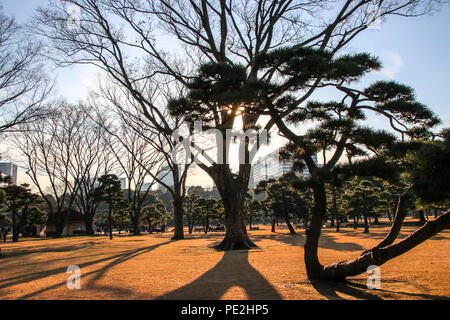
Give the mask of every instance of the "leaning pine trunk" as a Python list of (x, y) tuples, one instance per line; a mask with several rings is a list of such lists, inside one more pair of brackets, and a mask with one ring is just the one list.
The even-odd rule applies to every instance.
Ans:
[(290, 234), (296, 234), (296, 233), (290, 222), (290, 221), (287, 215), (285, 217), (285, 221), (287, 225), (290, 232)]
[(306, 231), (306, 238), (304, 248), (305, 253), (304, 256), (307, 273), (309, 279), (318, 278), (323, 268), (319, 261), (318, 254), (318, 245), (323, 222), (326, 217), (326, 193), (324, 184), (316, 181), (313, 185), (313, 192), (314, 202), (311, 219), (308, 227)]
[(406, 238), (394, 244), (400, 230), (403, 220), (406, 215), (406, 203), (408, 198), (406, 193), (400, 197), (392, 229), (385, 239), (376, 246), (363, 252), (360, 256), (353, 260), (347, 261), (342, 261), (326, 267), (321, 265), (318, 258), (318, 245), (322, 223), (326, 213), (326, 202), (325, 189), (322, 184), (317, 183), (313, 186), (314, 194), (314, 204), (310, 226), (307, 231), (307, 235), (305, 243), (305, 263), (309, 280), (343, 280), (347, 277), (354, 276), (366, 272), (368, 267), (372, 265), (380, 266), (386, 262), (408, 251), (443, 230), (450, 228), (450, 210), (440, 216), (435, 220), (426, 222), (425, 225), (420, 228)]
[(313, 278), (320, 280), (343, 280), (347, 277), (354, 276), (366, 272), (368, 267), (372, 265), (380, 266), (386, 262), (410, 250), (443, 230), (450, 228), (450, 210), (433, 221), (429, 221), (423, 226), (407, 237), (399, 242), (380, 248), (377, 246), (362, 253), (360, 256), (353, 260), (347, 261), (342, 261), (326, 267), (318, 274)]

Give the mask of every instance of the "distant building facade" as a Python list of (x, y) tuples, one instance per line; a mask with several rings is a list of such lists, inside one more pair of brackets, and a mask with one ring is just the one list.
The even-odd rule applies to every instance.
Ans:
[[(174, 186), (174, 180), (172, 172), (170, 169), (171, 168), (167, 166), (163, 168), (162, 169), (159, 173), (158, 172), (157, 178), (163, 183), (168, 186)], [(156, 190), (160, 190), (163, 191), (165, 190), (165, 186), (162, 184), (158, 182), (156, 185)], [(182, 169), (180, 165), (179, 167), (180, 171)]]
[(122, 191), (123, 190), (127, 189), (127, 178), (124, 177), (119, 179), (121, 187)]
[[(272, 179), (277, 179), (279, 178), (291, 170), (294, 161), (288, 160), (284, 160), (280, 159), (279, 154), (279, 149), (277, 149), (272, 152), (260, 158), (253, 163), (251, 171), (249, 184), (249, 188), (255, 188), (258, 183), (265, 180)], [(305, 177), (309, 176), (309, 172), (306, 167), (300, 174)], [(313, 159), (316, 164), (318, 164), (317, 156), (314, 156)]]
[[(64, 209), (69, 212), (67, 212), (68, 218), (67, 216), (67, 221), (64, 227), (62, 232), (62, 236), (86, 235), (86, 226), (84, 218), (84, 215), (77, 211), (72, 209)], [(52, 236), (56, 234), (56, 226), (54, 220), (49, 216), (45, 229), (40, 232), (44, 233), (48, 236)]]
[(154, 185), (153, 184), (152, 182), (150, 182), (142, 184), (141, 191), (148, 191), (146, 190), (152, 189), (150, 188)]
[(13, 185), (17, 185), (18, 168), (15, 164), (8, 162), (4, 163), (0, 163), (0, 172), (3, 178), (5, 176), (10, 176), (11, 178), (11, 182)]

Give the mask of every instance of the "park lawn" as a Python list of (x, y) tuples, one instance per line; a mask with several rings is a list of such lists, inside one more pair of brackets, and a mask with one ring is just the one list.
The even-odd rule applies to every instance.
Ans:
[[(250, 236), (260, 248), (247, 251), (219, 252), (211, 248), (222, 239), (224, 233), (218, 233), (186, 235), (187, 239), (179, 241), (170, 241), (171, 233), (134, 236), (115, 237), (112, 241), (105, 237), (75, 237), (60, 239), (24, 239), (17, 243), (0, 243), (4, 257), (0, 259), (0, 299), (450, 299), (450, 231), (445, 231), (407, 253), (381, 266), (381, 290), (366, 289), (367, 273), (349, 279), (348, 283), (329, 283), (311, 284), (307, 279), (303, 258), (304, 230), (298, 230), (298, 235), (290, 236), (285, 228), (271, 234), (269, 226), (261, 226), (262, 230), (250, 231)], [(332, 229), (324, 229), (319, 254), (322, 264), (329, 264), (342, 259), (355, 258), (363, 250), (376, 244), (388, 233), (388, 227), (373, 227), (370, 234), (363, 234), (361, 229), (344, 228), (339, 234)], [(68, 290), (66, 283), (69, 274), (65, 272), (70, 264), (81, 267), (81, 290)], [(400, 237), (404, 239), (415, 227), (404, 227)]]

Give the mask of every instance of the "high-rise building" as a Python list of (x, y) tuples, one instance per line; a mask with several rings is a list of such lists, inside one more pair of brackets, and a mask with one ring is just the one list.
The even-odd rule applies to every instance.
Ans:
[(0, 172), (3, 177), (6, 176), (10, 176), (12, 184), (17, 185), (17, 181), (18, 169), (17, 165), (16, 165), (12, 163), (0, 163)]
[[(280, 159), (279, 153), (279, 149), (277, 149), (272, 152), (264, 156), (253, 162), (251, 172), (249, 184), (249, 188), (255, 188), (258, 183), (265, 180), (272, 179), (278, 179), (283, 175), (291, 170), (293, 162), (289, 160), (284, 160)], [(309, 172), (306, 167), (300, 174), (304, 176), (309, 176)], [(314, 156), (313, 160), (316, 164), (318, 163), (317, 156)]]
[(146, 191), (150, 189), (152, 187), (153, 183), (149, 182), (147, 183), (143, 183), (141, 189), (141, 191)]
[(122, 191), (123, 190), (127, 189), (127, 178), (124, 177), (119, 179), (121, 187)]
[[(166, 185), (169, 186), (174, 186), (174, 180), (172, 170), (171, 172), (170, 167), (166, 166), (168, 167), (161, 168), (163, 169), (157, 174), (158, 179)], [(165, 190), (165, 185), (164, 187), (161, 183), (157, 183), (156, 188), (158, 190)], [(181, 166), (179, 166), (180, 171), (181, 170)]]

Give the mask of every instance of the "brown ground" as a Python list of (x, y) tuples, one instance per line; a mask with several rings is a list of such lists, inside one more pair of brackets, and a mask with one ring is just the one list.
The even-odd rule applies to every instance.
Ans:
[[(250, 232), (251, 237), (260, 248), (250, 251), (218, 252), (211, 248), (223, 237), (223, 233), (187, 235), (188, 239), (174, 242), (170, 240), (170, 233), (124, 237), (117, 237), (111, 241), (106, 237), (78, 237), (59, 239), (26, 240), (16, 243), (0, 243), (1, 251), (7, 256), (0, 259), (0, 299), (281, 299), (450, 299), (450, 231), (443, 232), (405, 254), (381, 266), (381, 290), (370, 290), (366, 289), (367, 273), (353, 278), (346, 284), (325, 283), (313, 286), (307, 279), (303, 259), (303, 246), (305, 237), (302, 230), (295, 236), (290, 236), (285, 228), (274, 234), (265, 226), (263, 230)], [(374, 245), (386, 235), (388, 228), (372, 228), (371, 234), (363, 234), (361, 229), (355, 230), (346, 227), (340, 234), (331, 229), (326, 229), (321, 239), (319, 255), (323, 264), (329, 264), (343, 259), (356, 257), (361, 251)], [(69, 290), (65, 283), (69, 275), (66, 271), (69, 265), (79, 265), (82, 275), (81, 290)], [(400, 237), (404, 238), (415, 227), (405, 227)]]

